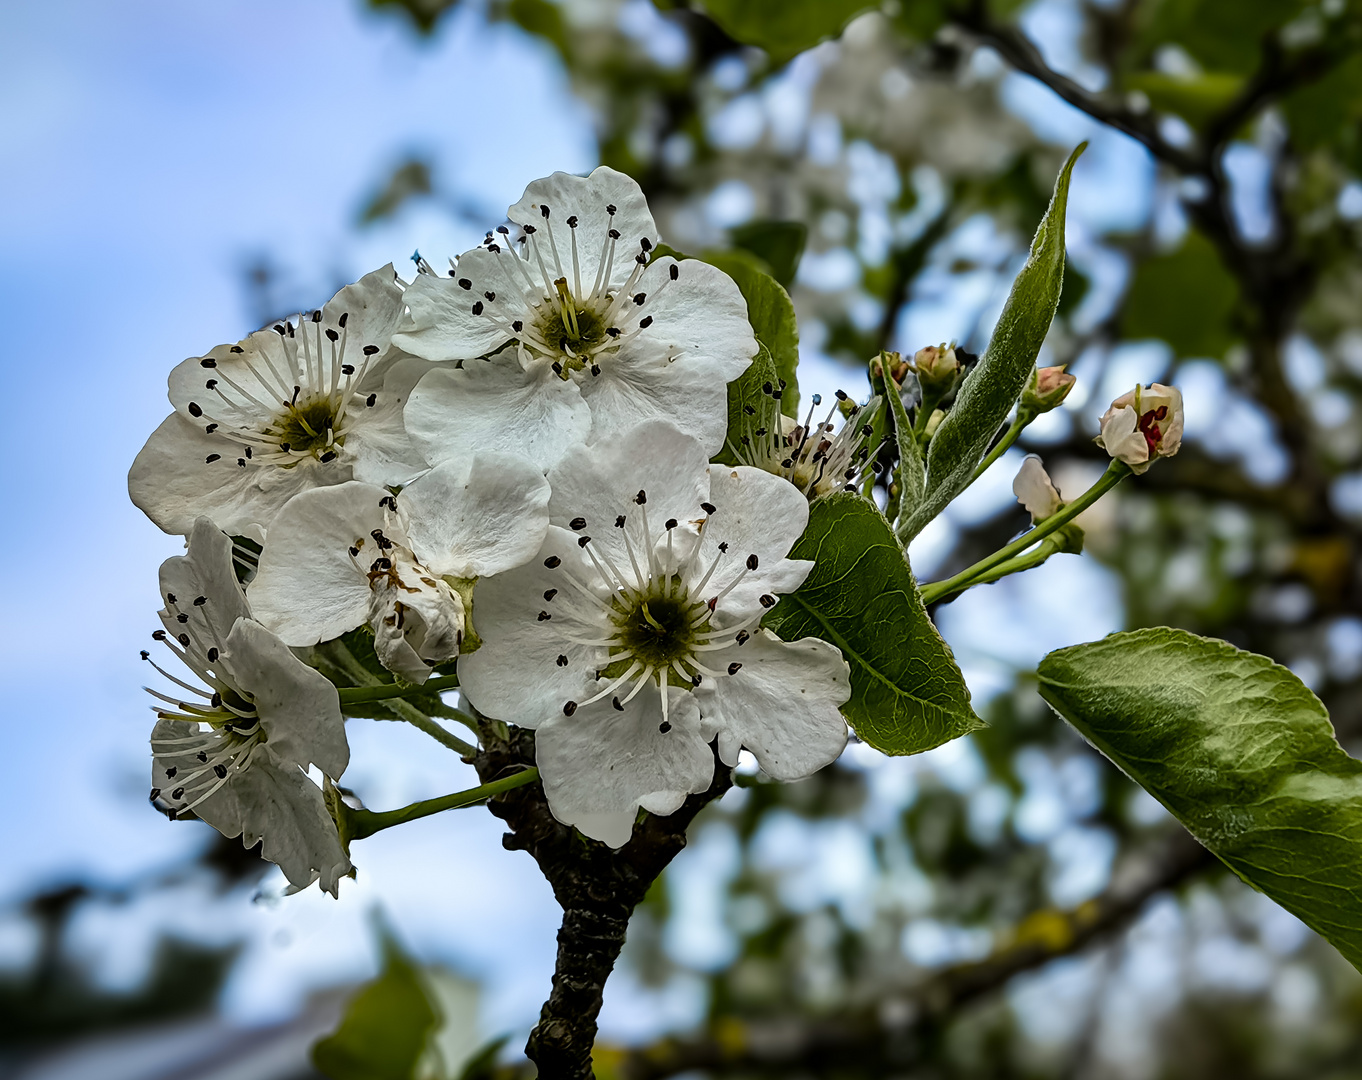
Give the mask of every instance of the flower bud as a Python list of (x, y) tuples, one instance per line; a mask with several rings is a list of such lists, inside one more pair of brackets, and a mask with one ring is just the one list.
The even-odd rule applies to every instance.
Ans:
[(939, 396), (948, 392), (953, 387), (961, 369), (954, 347), (943, 344), (936, 346), (928, 346), (918, 350), (914, 357), (914, 366), (925, 391), (932, 392)]
[(1156, 458), (1175, 455), (1180, 447), (1184, 421), (1182, 396), (1176, 388), (1154, 383), (1147, 387), (1140, 386), (1116, 399), (1101, 419), (1101, 432), (1096, 441), (1115, 459), (1123, 461), (1137, 474), (1143, 473)]
[(1059, 494), (1047, 473), (1039, 456), (1032, 454), (1026, 457), (1011, 487), (1018, 500), (1031, 515), (1033, 523), (1039, 523), (1057, 512), (1063, 504)]
[(1064, 365), (1059, 365), (1034, 369), (1021, 399), (1021, 409), (1036, 415), (1053, 410), (1063, 402), (1076, 382), (1076, 377), (1067, 373)]

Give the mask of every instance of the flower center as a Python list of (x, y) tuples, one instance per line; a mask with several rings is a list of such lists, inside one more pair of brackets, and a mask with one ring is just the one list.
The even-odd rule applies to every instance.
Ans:
[[(639, 662), (654, 669), (669, 669), (675, 661), (684, 663), (693, 653), (700, 630), (709, 615), (705, 604), (690, 601), (679, 578), (674, 577), (657, 583), (663, 588), (652, 590), (651, 595), (638, 595), (628, 600), (618, 595), (613, 603), (618, 613), (613, 620), (620, 648)], [(629, 668), (630, 660), (620, 659), (609, 666), (603, 674), (616, 677)]]
[(279, 448), (320, 458), (332, 445), (343, 445), (344, 433), (335, 431), (337, 418), (334, 400), (329, 397), (316, 397), (298, 404), (290, 404), (278, 414), (263, 434), (277, 436)]
[[(820, 424), (813, 423), (814, 410), (822, 403), (821, 395), (815, 394), (803, 424), (795, 423), (782, 415), (780, 405), (785, 385), (783, 380), (778, 387), (765, 383), (760, 406), (746, 406), (747, 424), (736, 445), (731, 438), (727, 445), (739, 462), (784, 477), (810, 499), (838, 490), (859, 488), (868, 468), (874, 468), (869, 440), (874, 430), (870, 420), (878, 406), (876, 398), (864, 406), (852, 407), (844, 391), (836, 391), (836, 401)], [(845, 408), (845, 419), (840, 429), (835, 428), (832, 419)]]
[(1162, 439), (1162, 434), (1159, 424), (1167, 418), (1168, 412), (1167, 406), (1163, 405), (1156, 410), (1151, 410), (1140, 416), (1137, 422), (1137, 427), (1144, 437), (1147, 444), (1149, 454), (1152, 458), (1157, 451)]

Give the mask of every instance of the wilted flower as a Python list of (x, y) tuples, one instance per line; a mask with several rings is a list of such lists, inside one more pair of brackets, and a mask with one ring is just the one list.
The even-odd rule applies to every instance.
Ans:
[(711, 453), (721, 448), (726, 430), (726, 384), (745, 370), (758, 350), (743, 297), (730, 277), (704, 262), (652, 256), (658, 233), (639, 185), (626, 175), (602, 166), (585, 178), (562, 173), (532, 183), (507, 214), (515, 229), (502, 226), (479, 247), (463, 254), (448, 279), (421, 273), (405, 293), (414, 325), (393, 339), (403, 348), (433, 361), (458, 360), (462, 365), (432, 372), (418, 386), (405, 412), (408, 430), (431, 464), (489, 449), (525, 454), (547, 471), (575, 444), (621, 431), (644, 419), (662, 418), (699, 439)]
[(469, 579), (515, 567), (534, 557), (548, 528), (548, 484), (536, 466), (510, 455), (487, 454), (468, 461), (450, 461), (428, 472), (396, 494), (358, 481), (299, 494), (284, 507), (272, 526), (248, 593), (257, 618), (289, 645), (299, 647), (330, 640), (367, 622), (374, 631), (376, 653), (385, 667), (412, 683), (424, 683), (432, 667), (458, 656), (465, 629), (464, 602), (445, 578)]
[(322, 888), (335, 896), (339, 879), (351, 869), (321, 790), (305, 773), (311, 763), (335, 781), (348, 765), (349, 752), (336, 689), (327, 679), (298, 660), (286, 645), (253, 618), (233, 570), (232, 539), (203, 517), (192, 528), (188, 554), (168, 559), (161, 567), (160, 584), (166, 607), (159, 613), (165, 629), (155, 634), (204, 685), (196, 685), (152, 666), (187, 694), (187, 700), (150, 690), (161, 702), (151, 740), (153, 759), (151, 798), (173, 816), (191, 811), (228, 837), (240, 836), (247, 849), (261, 843), (261, 856), (279, 865), (296, 890), (320, 878)]
[(808, 502), (792, 485), (756, 468), (710, 465), (703, 443), (658, 420), (597, 442), (591, 454), (565, 462), (550, 473), (552, 523), (538, 558), (525, 567), (479, 581), (474, 596), (482, 647), (460, 660), (461, 689), (481, 712), (536, 729), (537, 760), (550, 806), (558, 819), (616, 847), (628, 841), (639, 806), (661, 815), (675, 811), (688, 793), (705, 790), (713, 776), (708, 743), (717, 736), (720, 759), (732, 766), (745, 745), (768, 774), (778, 779), (803, 778), (837, 758), (846, 740), (846, 727), (838, 708), (849, 696), (849, 669), (837, 648), (814, 637), (788, 643), (757, 627), (765, 613), (805, 579), (814, 564), (786, 557), (808, 522)]
[(1174, 456), (1180, 447), (1184, 422), (1182, 396), (1176, 388), (1154, 383), (1147, 387), (1140, 386), (1116, 399), (1101, 419), (1101, 432), (1096, 441), (1114, 458), (1124, 462), (1137, 474), (1143, 473), (1156, 458)]

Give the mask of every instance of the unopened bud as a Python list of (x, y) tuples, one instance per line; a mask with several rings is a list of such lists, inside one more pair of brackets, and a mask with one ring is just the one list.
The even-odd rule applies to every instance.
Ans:
[(938, 428), (946, 415), (943, 409), (935, 409), (930, 415), (925, 430), (925, 435), (927, 439), (932, 438)]
[(1021, 408), (1036, 415), (1052, 410), (1060, 405), (1068, 395), (1076, 382), (1076, 377), (1065, 372), (1065, 365), (1059, 365), (1034, 369), (1021, 399)]
[(1123, 461), (1137, 474), (1145, 472), (1156, 458), (1176, 455), (1181, 443), (1184, 422), (1182, 396), (1176, 388), (1154, 383), (1146, 387), (1137, 386), (1134, 390), (1118, 397), (1102, 417), (1100, 434), (1095, 441), (1114, 458)]
[(943, 344), (936, 346), (928, 346), (918, 350), (914, 357), (914, 367), (925, 390), (943, 394), (952, 389), (961, 369), (954, 347)]

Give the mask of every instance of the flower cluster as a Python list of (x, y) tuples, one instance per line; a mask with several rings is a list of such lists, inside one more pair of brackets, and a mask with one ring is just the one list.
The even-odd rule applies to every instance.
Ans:
[(549, 806), (558, 819), (616, 847), (628, 842), (639, 810), (665, 815), (711, 783), (716, 758), (731, 766), (745, 747), (773, 778), (802, 778), (838, 757), (848, 735), (839, 708), (850, 696), (848, 667), (837, 648), (816, 638), (785, 642), (760, 625), (765, 614), (808, 576), (813, 564), (788, 557), (808, 521), (810, 499), (861, 479), (870, 431), (851, 405), (800, 425), (779, 417), (778, 394), (757, 440), (734, 448), (739, 465), (711, 464), (730, 439), (727, 388), (759, 351), (742, 294), (730, 278), (706, 263), (657, 255), (657, 232), (640, 188), (626, 176), (603, 167), (585, 178), (560, 173), (532, 184), (501, 225), (439, 277), (423, 260), (408, 284), (388, 266), (343, 289), (322, 308), (183, 361), (168, 380), (173, 411), (148, 440), (128, 475), (131, 498), (163, 530), (188, 537), (188, 554), (166, 561), (161, 576), (163, 640), (193, 677), (159, 669), (171, 692), (156, 691), (152, 799), (171, 816), (196, 815), (279, 863), (295, 889), (317, 880), (331, 893), (352, 867), (327, 805), (349, 761), (340, 692), (309, 663), (312, 648), (358, 630), (371, 634), (376, 658), (406, 687), (455, 663), (464, 700), (481, 715), (536, 730), (537, 762)]

